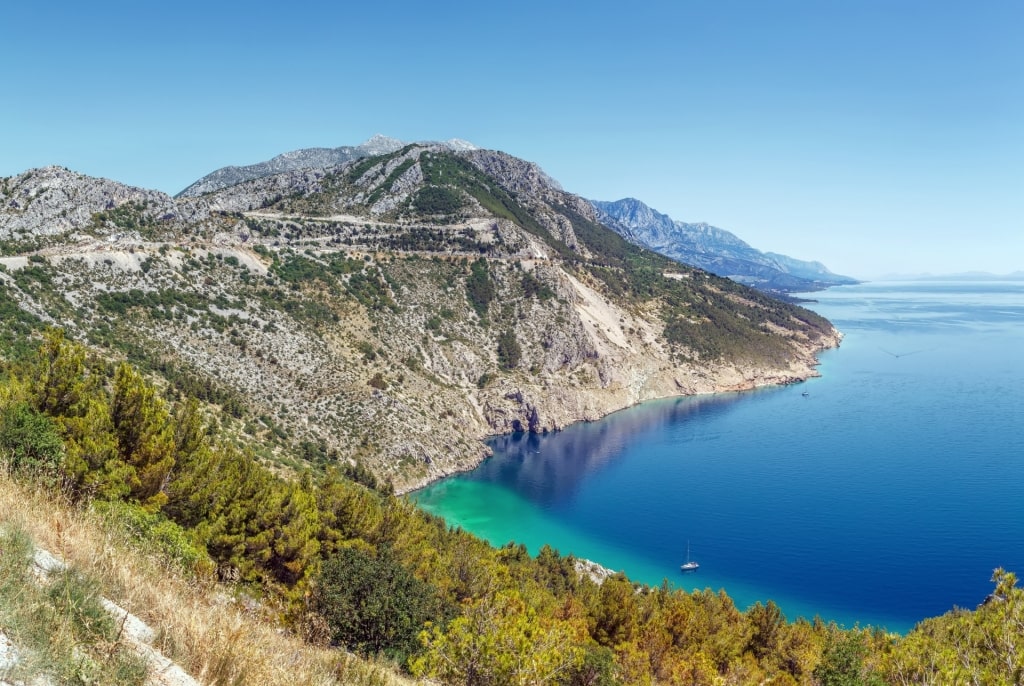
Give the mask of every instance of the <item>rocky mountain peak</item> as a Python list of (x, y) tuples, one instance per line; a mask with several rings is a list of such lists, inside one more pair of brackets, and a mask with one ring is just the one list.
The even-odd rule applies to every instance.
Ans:
[(450, 138), (444, 144), (450, 149), (459, 152), (466, 152), (480, 149), (472, 143), (458, 138)]
[[(332, 168), (357, 159), (394, 153), (409, 144), (398, 139), (379, 134), (375, 134), (362, 144), (355, 146), (343, 146), (335, 148), (306, 148), (283, 153), (267, 161), (245, 166), (227, 166), (210, 173), (192, 184), (179, 193), (177, 197), (198, 197), (248, 181), (286, 172), (305, 170), (322, 170)], [(438, 146), (452, 151), (465, 152), (478, 149), (473, 144), (463, 140), (453, 138), (448, 141), (418, 143), (424, 146)]]
[(355, 147), (371, 155), (378, 155), (390, 153), (403, 147), (404, 143), (398, 139), (381, 134), (374, 134), (370, 139)]
[(642, 202), (634, 198), (625, 198), (614, 202), (591, 200), (601, 220), (613, 220), (625, 231), (621, 234), (629, 238), (636, 231), (671, 233), (674, 228), (672, 220), (666, 215), (657, 212)]

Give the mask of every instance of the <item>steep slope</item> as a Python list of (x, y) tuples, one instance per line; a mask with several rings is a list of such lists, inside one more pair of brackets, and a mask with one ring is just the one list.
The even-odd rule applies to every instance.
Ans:
[[(285, 153), (267, 161), (245, 166), (230, 166), (219, 169), (193, 183), (179, 193), (177, 197), (196, 197), (251, 180), (284, 172), (308, 169), (324, 169), (340, 165), (353, 160), (390, 153), (407, 145), (400, 140), (377, 134), (358, 146), (343, 146), (335, 148), (306, 148)], [(476, 148), (471, 143), (455, 139), (440, 144), (454, 150), (471, 150)]]
[(628, 198), (612, 202), (591, 200), (600, 221), (632, 242), (677, 260), (754, 287), (767, 292), (782, 293), (814, 291), (836, 285), (857, 283), (856, 279), (831, 273), (822, 263), (799, 260), (775, 253), (764, 253), (753, 248), (730, 232), (702, 223), (691, 224), (675, 220), (654, 210), (636, 199)]
[(479, 439), (494, 432), (551, 430), (652, 398), (792, 382), (814, 374), (814, 352), (839, 340), (833, 327), (815, 314), (636, 247), (602, 225), (590, 203), (559, 188), (535, 165), (495, 151), (454, 151), (442, 145), (409, 145), (388, 153), (325, 169), (298, 170), (254, 179), (195, 198), (174, 199), (62, 171), (65, 192), (35, 195), (33, 220), (10, 204), (39, 171), (0, 181), (0, 227), (18, 225), (18, 241), (3, 243), (0, 305), (39, 325), (53, 323), (115, 357), (125, 357), (165, 379), (170, 392), (195, 395), (227, 409), (238, 421), (232, 430), (260, 437), (273, 447), (263, 457), (360, 460), (402, 490), (477, 463), (486, 452)]

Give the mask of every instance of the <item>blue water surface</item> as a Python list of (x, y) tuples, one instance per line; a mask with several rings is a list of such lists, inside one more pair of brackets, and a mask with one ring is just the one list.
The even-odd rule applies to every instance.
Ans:
[[(829, 318), (845, 335), (841, 348), (821, 354), (821, 377), (790, 387), (652, 402), (552, 434), (503, 436), (490, 441), (496, 455), (471, 472), (434, 484), (413, 496), (424, 508), (497, 544), (524, 543), (535, 553), (543, 543), (625, 572), (633, 579), (657, 585), (665, 579), (682, 588), (724, 588), (741, 608), (772, 598), (788, 614), (905, 631), (918, 621), (956, 607), (975, 607), (991, 588), (990, 575), (997, 566), (1024, 572), (1024, 283), (912, 283), (866, 283), (811, 295), (819, 301), (808, 306)], [(688, 544), (701, 569), (685, 575), (679, 571)]]

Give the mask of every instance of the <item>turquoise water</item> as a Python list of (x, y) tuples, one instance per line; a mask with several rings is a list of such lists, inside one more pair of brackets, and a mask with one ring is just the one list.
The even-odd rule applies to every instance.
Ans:
[[(869, 624), (905, 632), (918, 620), (958, 607), (975, 607), (992, 587), (988, 580), (996, 566), (1024, 572), (1024, 283), (879, 283), (837, 288), (812, 295), (820, 301), (809, 306), (832, 320), (845, 335), (841, 348), (821, 355), (821, 377), (792, 387), (652, 402), (553, 434), (504, 436), (490, 442), (496, 454), (474, 471), (435, 484), (414, 494), (422, 507), (499, 545), (515, 540), (535, 552), (543, 543), (625, 572), (634, 579), (658, 585), (664, 578), (681, 588), (724, 588), (742, 609), (757, 601), (775, 600), (789, 617), (817, 615), (849, 626)], [(688, 540), (700, 571), (680, 574)]]

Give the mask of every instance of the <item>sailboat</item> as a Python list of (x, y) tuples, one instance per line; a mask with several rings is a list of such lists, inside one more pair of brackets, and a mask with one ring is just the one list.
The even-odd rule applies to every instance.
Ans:
[(686, 561), (680, 566), (681, 572), (688, 572), (695, 571), (699, 568), (699, 564), (695, 561), (690, 561), (690, 546), (688, 540), (687, 546), (687, 550)]

